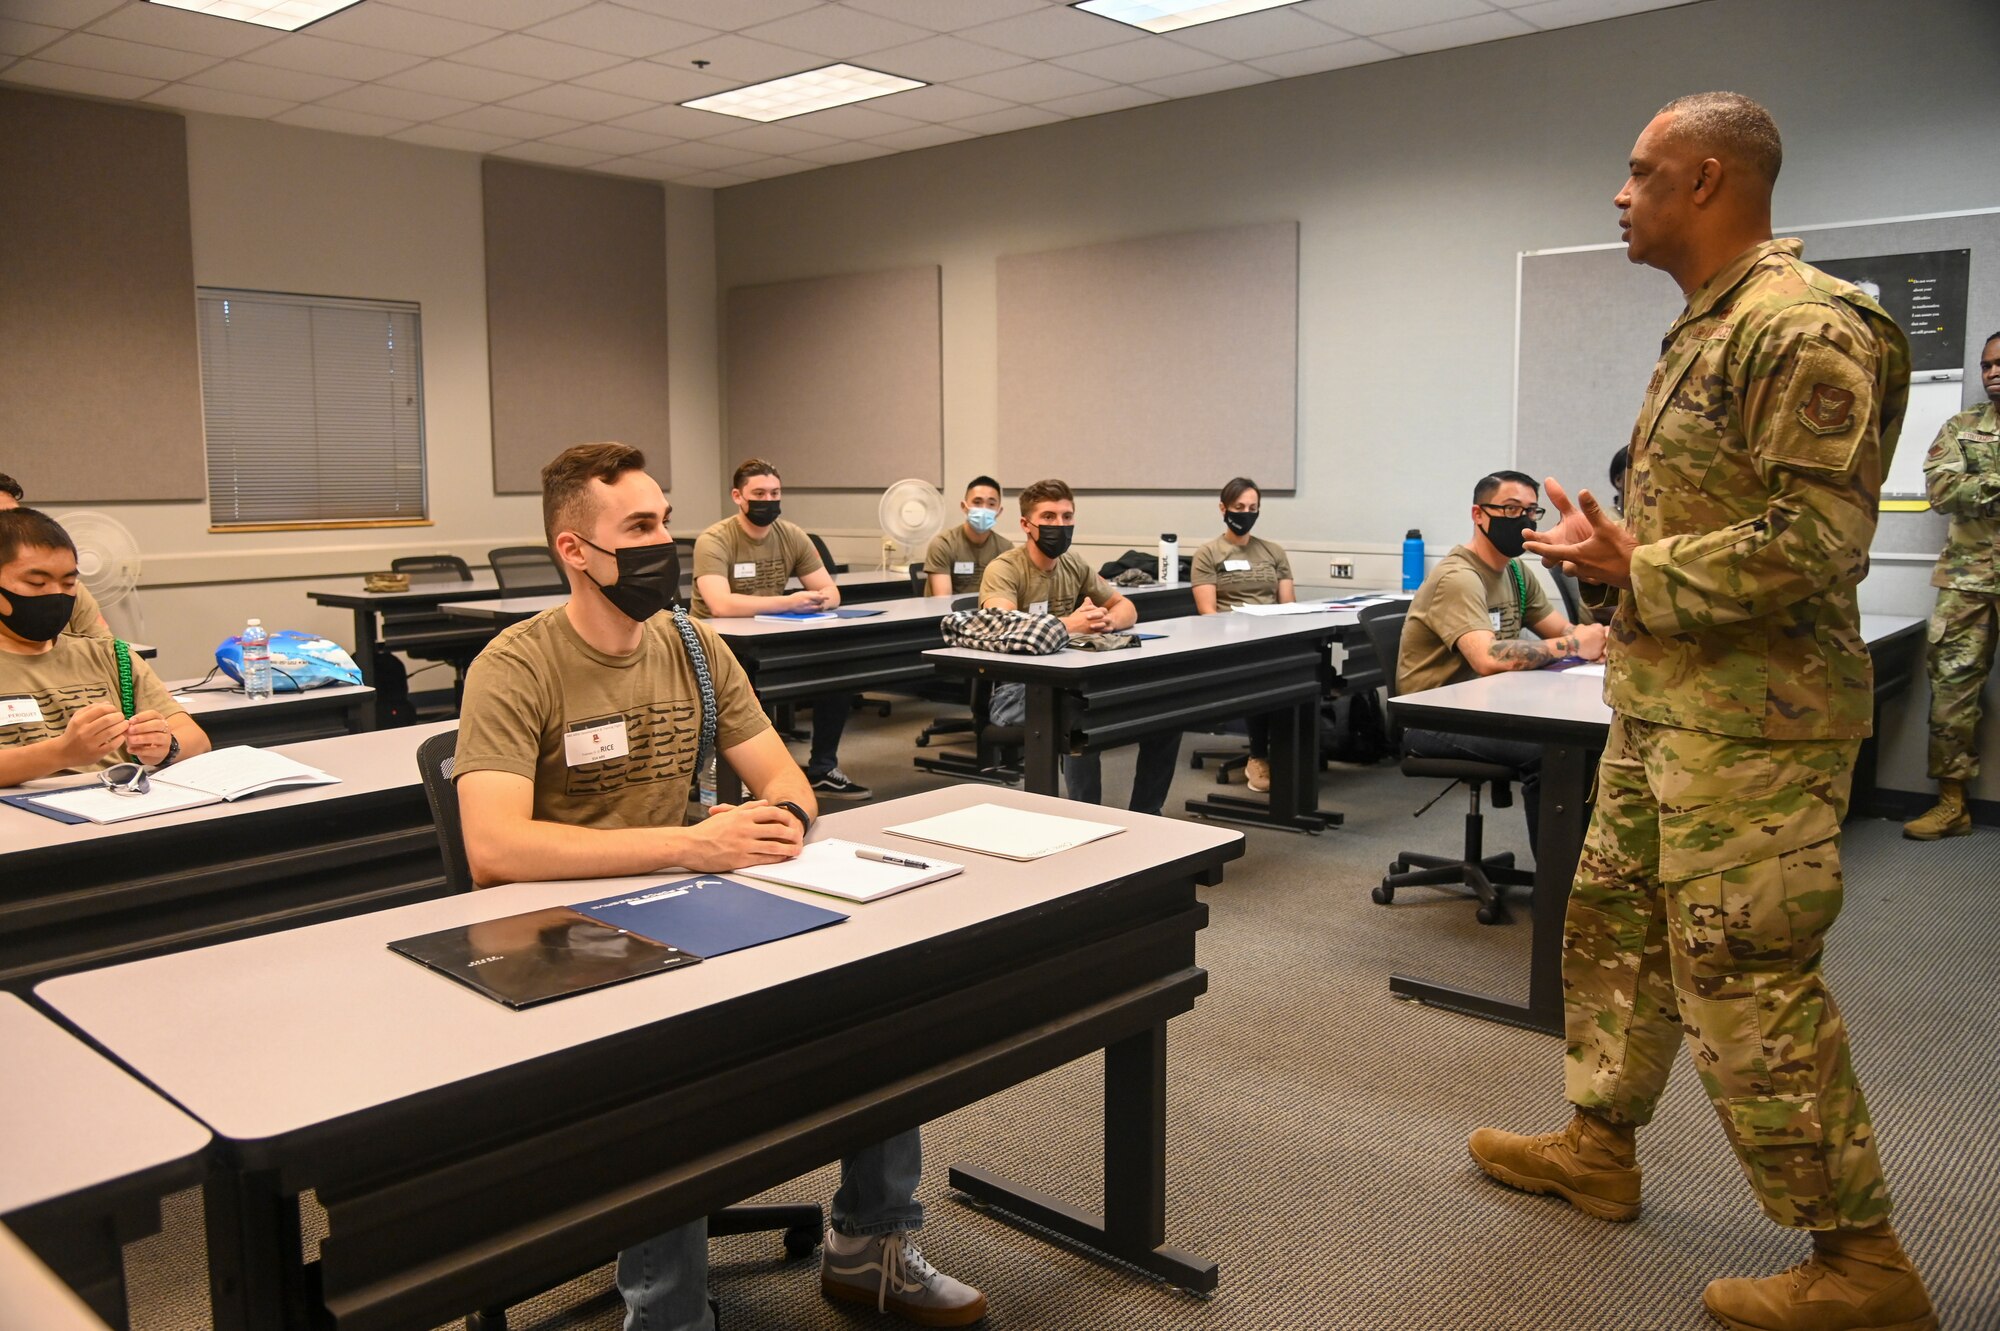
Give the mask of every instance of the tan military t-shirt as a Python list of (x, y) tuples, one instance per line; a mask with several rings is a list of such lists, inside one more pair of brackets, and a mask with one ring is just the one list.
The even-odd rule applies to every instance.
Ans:
[[(610, 656), (590, 646), (577, 633), (561, 606), (502, 631), (477, 657), (467, 673), (453, 779), (470, 771), (497, 770), (527, 777), (534, 782), (533, 816), (540, 820), (594, 828), (677, 827), (684, 824), (694, 786), (701, 719), (699, 688), (686, 647), (669, 615), (647, 620), (638, 650), (626, 657)], [(711, 628), (697, 623), (718, 701), (717, 747), (725, 751), (771, 727), (738, 661)]]
[(79, 583), (76, 589), (76, 601), (74, 610), (68, 626), (68, 631), (81, 634), (104, 637), (110, 635), (99, 623), (102, 614), (101, 607), (89, 590)]
[(935, 537), (929, 546), (924, 564), (924, 574), (950, 574), (953, 594), (966, 594), (980, 591), (985, 568), (997, 557), (1013, 547), (1013, 543), (996, 531), (989, 531), (983, 543), (975, 544), (961, 521)]
[(1467, 547), (1460, 545), (1443, 558), (1414, 595), (1403, 629), (1397, 669), (1398, 694), (1408, 694), (1477, 677), (1477, 672), (1455, 646), (1461, 636), (1474, 630), (1492, 631), (1497, 640), (1511, 640), (1552, 612), (1539, 580), (1516, 560), (1497, 570), (1490, 567)]
[(697, 538), (694, 551), (694, 576), (693, 613), (698, 620), (714, 617), (699, 591), (702, 576), (722, 576), (728, 580), (731, 593), (758, 596), (782, 596), (788, 580), (825, 567), (804, 529), (781, 517), (759, 540), (752, 540), (734, 515), (709, 526)]
[[(0, 651), (0, 747), (16, 747), (61, 737), (72, 715), (98, 701), (120, 702), (119, 674), (111, 636), (65, 632), (57, 637), (51, 651), (30, 657)], [(145, 660), (132, 655), (135, 711), (153, 710), (168, 718), (184, 714), (186, 709), (172, 697)], [(123, 750), (115, 750), (95, 763), (72, 771), (94, 771), (131, 759)]]
[(1279, 582), (1294, 579), (1286, 552), (1277, 544), (1251, 535), (1240, 548), (1224, 536), (1218, 536), (1197, 549), (1193, 557), (1191, 585), (1215, 587), (1218, 610), (1228, 610), (1239, 604), (1276, 604)]
[(1012, 603), (1016, 609), (1063, 618), (1073, 612), (1086, 594), (1102, 607), (1116, 594), (1116, 589), (1090, 568), (1081, 555), (1072, 551), (1060, 556), (1051, 572), (1045, 573), (1035, 566), (1025, 545), (1008, 550), (988, 564), (981, 580), (980, 595), (982, 607), (1003, 599)]

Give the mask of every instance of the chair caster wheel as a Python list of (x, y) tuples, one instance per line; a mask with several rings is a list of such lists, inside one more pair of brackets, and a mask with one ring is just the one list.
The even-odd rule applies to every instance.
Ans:
[(822, 1238), (816, 1228), (801, 1227), (788, 1228), (784, 1233), (783, 1239), (784, 1250), (789, 1258), (798, 1259), (808, 1256), (816, 1249)]
[(1483, 925), (1495, 925), (1506, 918), (1505, 908), (1496, 903), (1491, 905), (1485, 904), (1480, 905), (1476, 912), (1476, 919)]
[(928, 747), (930, 742), (929, 737), (920, 733), (916, 738), (915, 743), (917, 747)]
[(1377, 905), (1389, 905), (1393, 903), (1394, 897), (1394, 889), (1386, 884), (1379, 884), (1371, 890), (1371, 898)]

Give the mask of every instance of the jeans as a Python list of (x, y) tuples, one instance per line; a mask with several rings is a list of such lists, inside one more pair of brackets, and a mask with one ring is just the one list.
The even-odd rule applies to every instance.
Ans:
[(1404, 752), (1419, 757), (1480, 761), (1511, 767), (1517, 772), (1521, 788), (1531, 853), (1535, 850), (1538, 834), (1539, 788), (1543, 749), (1539, 744), (1410, 728), (1403, 733)]
[[(1166, 731), (1149, 735), (1138, 741), (1138, 756), (1129, 808), (1134, 811), (1157, 815), (1161, 813), (1177, 766), (1181, 731)], [(1068, 799), (1102, 805), (1101, 753), (1064, 757), (1063, 761), (1064, 786)], [(989, 718), (994, 725), (1018, 725), (1026, 722), (1025, 684), (1008, 683), (995, 686), (989, 708)]]
[[(616, 1281), (626, 1307), (624, 1331), (714, 1331), (714, 1321), (707, 1300), (707, 1225), (704, 1217), (626, 1249), (618, 1255)], [(914, 1229), (922, 1225), (923, 1207), (912, 1196), (921, 1174), (921, 1132), (914, 1128), (842, 1160), (842, 1181), (831, 1202), (832, 1227), (841, 1234), (858, 1237)]]
[(812, 716), (812, 735), (809, 759), (805, 769), (807, 777), (815, 780), (824, 776), (838, 765), (838, 748), (854, 702), (853, 695), (839, 694), (815, 698), (810, 701)]

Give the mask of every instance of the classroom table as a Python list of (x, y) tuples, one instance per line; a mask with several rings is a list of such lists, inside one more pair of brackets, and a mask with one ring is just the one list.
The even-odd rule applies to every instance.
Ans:
[[(1532, 924), (1528, 1000), (1523, 1003), (1424, 979), (1392, 974), (1390, 988), (1397, 996), (1559, 1036), (1563, 1029), (1561, 961), (1565, 908), (1591, 814), (1591, 784), (1613, 713), (1602, 700), (1602, 675), (1546, 670), (1500, 673), (1390, 699), (1391, 712), (1404, 727), (1535, 742), (1544, 745), (1535, 879), (1531, 897)], [(1920, 654), (1924, 619), (1863, 613), (1860, 628), (1876, 663), (1875, 708), (1903, 687), (1915, 671), (1911, 654)], [(1863, 744), (1865, 762), (1857, 761), (1850, 816), (1869, 812), (1875, 806), (1873, 742)]]
[(89, 1305), (10, 1230), (0, 1224), (0, 1327), (31, 1328), (35, 1331), (111, 1331)]
[(275, 746), (275, 750), (341, 778), (340, 784), (275, 791), (234, 801), (110, 824), (66, 824), (9, 806), (0, 806), (0, 988), (20, 990), (53, 974), (440, 895), (445, 891), (441, 855), (414, 757), (420, 741), (457, 723), (444, 722)]
[[(398, 638), (381, 634), (378, 615), (395, 611), (436, 611), (442, 602), (496, 599), (504, 595), (495, 576), (489, 572), (477, 572), (468, 580), (413, 576), (408, 590), (393, 592), (367, 591), (364, 579), (356, 578), (305, 593), (318, 605), (352, 610), (354, 623), (353, 655), (365, 685), (375, 686), (377, 649), (399, 650)], [(377, 725), (387, 719), (380, 714), (381, 699), (376, 699)]]
[[(6, 1049), (7, 1076), (0, 1078), (0, 1141), (7, 1143), (7, 1164), (0, 1172), (0, 1218), (106, 1322), (122, 1328), (127, 1322), (122, 1245), (159, 1232), (159, 1199), (199, 1180), (210, 1135), (199, 1123), (13, 994), (0, 993), (0, 1049)], [(0, 1326), (41, 1331), (42, 1322), (0, 1318)]]
[(297, 692), (278, 692), (265, 699), (250, 700), (238, 685), (220, 672), (205, 683), (196, 678), (168, 682), (166, 686), (207, 734), (215, 748), (245, 744), (266, 747), (375, 729), (374, 689), (367, 685), (334, 685)]
[[(972, 1165), (951, 1171), (953, 1187), (1179, 1285), (1213, 1289), (1215, 1264), (1165, 1246), (1166, 1022), (1191, 1008), (1208, 983), (1194, 950), (1207, 913), (1196, 893), (1244, 851), (1241, 833), (1106, 809), (1091, 816), (1130, 830), (1040, 861), (1020, 862), (960, 852), (965, 874), (864, 905), (762, 885), (851, 915), (829, 928), (515, 1013), (386, 949), (390, 940), (657, 884), (682, 875), (506, 886), (50, 980), (37, 997), (205, 1123), (217, 1137), (206, 1201), (215, 1319), (219, 1331), (305, 1326), (329, 1312), (343, 1331), (425, 1327), (534, 1293), (607, 1259), (617, 1250), (1088, 1054), (1106, 1050), (1104, 1215), (1011, 1185)], [(957, 786), (824, 816), (815, 833), (923, 849), (883, 831), (887, 825), (988, 802), (1073, 817), (1075, 804), (990, 787)], [(328, 1223), (315, 1270), (301, 1264), (297, 1197), (313, 1188)]]

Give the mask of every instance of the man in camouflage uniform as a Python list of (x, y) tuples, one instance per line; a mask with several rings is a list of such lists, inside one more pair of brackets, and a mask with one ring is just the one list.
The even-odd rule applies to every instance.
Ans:
[(1943, 425), (1926, 458), (1924, 469), (1930, 505), (1951, 518), (1948, 538), (1931, 580), (1939, 592), (1928, 632), (1931, 694), (1929, 756), (1930, 775), (1940, 783), (1940, 799), (1932, 809), (1904, 826), (1904, 836), (1925, 841), (1971, 832), (1972, 822), (1965, 803), (1966, 785), (1978, 775), (1976, 734), (1982, 714), (1981, 696), (1994, 659), (1996, 637), (2000, 637), (2000, 332), (1984, 343), (1979, 366), (1988, 404), (1961, 412)]
[(1738, 94), (1707, 93), (1669, 103), (1641, 134), (1617, 200), (1630, 258), (1673, 275), (1688, 301), (1667, 335), (1631, 439), (1626, 518), (1621, 527), (1585, 492), (1579, 510), (1554, 480), (1548, 491), (1564, 521), (1527, 548), (1618, 595), (1607, 654), (1606, 697), (1615, 713), (1598, 777), (1597, 801), (1565, 924), (1566, 1096), (1577, 1109), (1566, 1131), (1530, 1137), (1482, 1127), (1469, 1142), (1479, 1166), (1503, 1183), (1560, 1196), (1602, 1219), (1631, 1220), (1640, 1211), (1635, 1129), (1650, 1121), (1682, 1038), (1765, 1213), (1778, 1224), (1813, 1231), (1813, 1257), (1777, 1277), (1712, 1281), (1703, 1300), (1715, 1318), (1740, 1331), (1923, 1331), (1937, 1324), (1924, 1288), (1888, 1223), (1890, 1202), (1842, 1022), (1819, 972), (1822, 942), (1841, 905), (1840, 830), (1858, 746), (1872, 724), (1871, 670), (1855, 596), (1875, 526), (1879, 491), (1907, 399), (1908, 343), (1885, 312), (1857, 289), (1803, 264), (1798, 240), (1771, 240), (1769, 202), (1782, 151), (1768, 112)]

